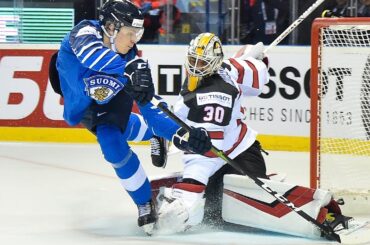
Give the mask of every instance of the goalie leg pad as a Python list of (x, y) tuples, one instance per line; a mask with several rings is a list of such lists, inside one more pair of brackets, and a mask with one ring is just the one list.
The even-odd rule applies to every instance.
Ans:
[(158, 214), (157, 228), (157, 232), (162, 235), (167, 235), (176, 233), (184, 231), (186, 228), (186, 222), (189, 218), (189, 215), (186, 209), (181, 200), (177, 199), (170, 199), (171, 194), (168, 193), (173, 190), (166, 188), (165, 193), (166, 193), (163, 201)]
[(182, 181), (182, 172), (175, 172), (163, 176), (159, 176), (151, 178), (150, 185), (151, 183), (152, 194), (152, 198), (155, 202), (156, 207), (160, 207), (163, 200), (165, 187), (170, 188), (173, 186), (173, 185)]
[[(305, 220), (289, 208), (281, 203), (274, 197), (255, 184), (252, 180), (245, 176), (235, 175), (224, 175), (224, 185), (222, 211), (222, 216), (224, 220), (228, 222), (262, 229), (292, 235), (313, 238), (319, 238), (321, 234), (313, 225)], [(327, 206), (332, 197), (331, 193), (327, 191), (319, 189), (313, 189), (264, 179), (263, 182), (276, 192), (281, 194), (280, 198), (287, 199), (310, 216), (316, 219), (322, 207)]]
[(158, 214), (158, 219), (157, 226), (159, 233), (164, 234), (171, 234), (179, 232), (183, 232), (192, 226), (200, 224), (202, 222), (204, 214), (204, 208), (205, 202), (204, 193), (205, 187), (200, 185), (191, 184), (183, 183), (179, 183), (170, 188), (165, 188), (163, 197), (163, 201), (159, 209)]

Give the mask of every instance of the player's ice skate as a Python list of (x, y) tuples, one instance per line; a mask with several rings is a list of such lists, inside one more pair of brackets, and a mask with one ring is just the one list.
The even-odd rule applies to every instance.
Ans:
[(155, 223), (157, 220), (157, 215), (154, 203), (150, 201), (142, 205), (138, 205), (138, 216), (139, 214), (138, 221), (138, 226), (142, 228), (146, 234), (151, 235), (153, 234), (154, 230)]
[(157, 136), (154, 135), (150, 140), (151, 150), (151, 156), (152, 164), (157, 167), (165, 167), (167, 162), (167, 161), (168, 141), (165, 139), (161, 137)]

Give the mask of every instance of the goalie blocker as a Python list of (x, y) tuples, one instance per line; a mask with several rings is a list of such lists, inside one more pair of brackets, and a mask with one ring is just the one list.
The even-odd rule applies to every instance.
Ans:
[[(222, 203), (222, 219), (227, 222), (240, 225), (297, 236), (312, 238), (319, 238), (321, 235), (320, 231), (310, 223), (304, 220), (289, 208), (279, 202), (273, 197), (256, 185), (252, 180), (245, 176), (230, 174), (224, 175), (224, 183)], [(263, 179), (263, 181), (269, 186), (281, 194), (280, 199), (287, 199), (297, 207), (316, 219), (321, 223), (328, 222), (328, 217), (335, 221), (330, 224), (338, 229), (348, 229), (348, 222), (352, 219), (342, 215), (339, 206), (332, 198), (332, 194), (328, 191), (293, 185), (276, 181)], [(156, 200), (157, 210), (161, 205), (165, 188), (171, 188), (173, 184), (181, 182), (182, 176), (180, 171), (169, 176), (161, 177), (152, 180), (151, 183), (153, 194), (153, 200)], [(330, 217), (329, 213), (334, 213), (334, 217)]]

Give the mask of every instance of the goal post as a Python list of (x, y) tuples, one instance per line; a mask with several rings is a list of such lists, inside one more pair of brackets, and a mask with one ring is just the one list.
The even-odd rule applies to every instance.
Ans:
[(310, 150), (310, 184), (312, 188), (321, 188), (328, 189), (333, 192), (336, 198), (344, 197), (345, 202), (350, 203), (351, 212), (362, 210), (370, 211), (370, 18), (318, 18), (313, 23), (311, 33), (311, 101)]

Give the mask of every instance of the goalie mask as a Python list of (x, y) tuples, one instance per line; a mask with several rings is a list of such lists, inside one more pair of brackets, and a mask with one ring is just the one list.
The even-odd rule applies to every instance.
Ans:
[[(113, 44), (117, 34), (121, 29), (121, 27), (127, 27), (130, 31), (134, 33), (136, 37), (136, 43), (140, 40), (143, 34), (144, 30), (143, 23), (144, 25), (144, 18), (140, 10), (131, 2), (127, 0), (109, 0), (104, 3), (102, 7), (98, 9), (99, 11), (99, 18), (102, 28), (104, 32), (110, 39), (111, 44)], [(114, 34), (110, 35), (106, 29), (107, 24), (114, 24)]]
[(202, 33), (190, 42), (187, 53), (187, 58), (185, 62), (185, 66), (186, 70), (189, 75), (188, 80), (188, 90), (191, 91), (195, 90), (199, 85), (202, 78), (211, 75), (217, 71), (220, 67), (222, 63), (223, 57), (222, 46), (221, 42), (217, 36), (211, 33)]

